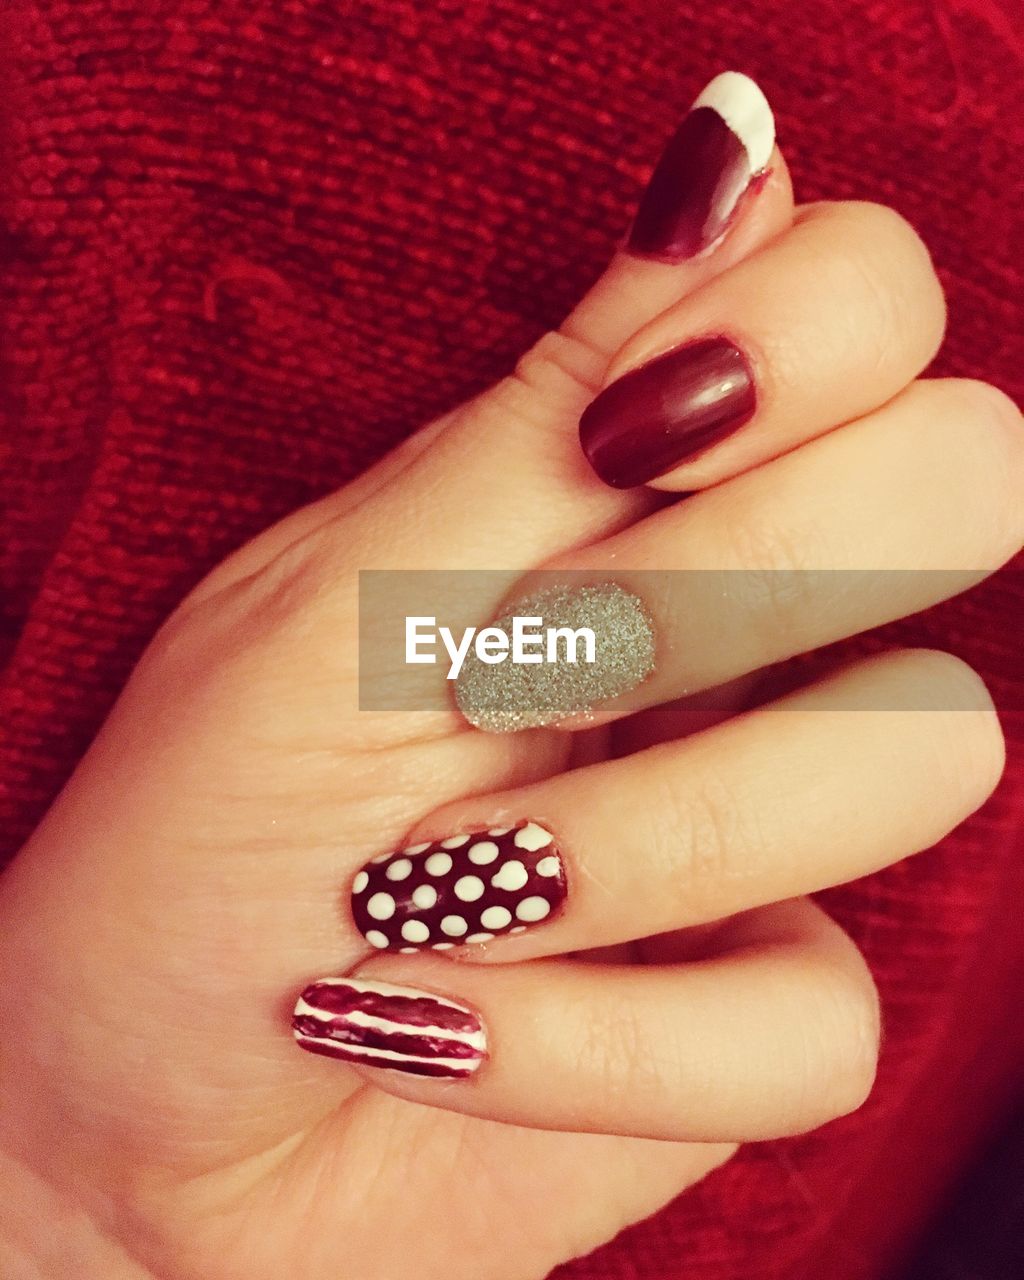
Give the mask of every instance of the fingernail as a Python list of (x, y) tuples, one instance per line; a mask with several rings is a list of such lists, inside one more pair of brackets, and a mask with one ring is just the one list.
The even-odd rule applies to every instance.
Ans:
[(503, 733), (551, 724), (572, 717), (590, 715), (599, 704), (639, 686), (655, 669), (654, 627), (640, 599), (614, 582), (552, 588), (525, 597), (492, 626), (512, 636), (515, 618), (540, 618), (542, 627), (577, 633), (585, 628), (594, 634), (594, 660), (486, 663), (473, 652), (467, 658), (455, 684), (455, 697), (460, 711), (471, 724), (487, 732)]
[(756, 177), (766, 169), (774, 144), (775, 135), (772, 111), (757, 83), (741, 73), (727, 71), (714, 78), (703, 90), (663, 152), (643, 196), (627, 244), (632, 253), (673, 261), (690, 258), (714, 245), (729, 227), (742, 197)]
[(564, 865), (551, 833), (535, 822), (454, 836), (376, 857), (358, 872), (352, 884), (351, 908), (358, 929), (373, 947), (411, 952), (425, 949), (446, 950), (467, 943), (488, 942), (498, 935), (521, 932), (555, 914), (567, 896)]
[(467, 1077), (477, 1070), (486, 1055), (486, 1037), (481, 1021), (469, 1008), (436, 994), (379, 981), (350, 978), (325, 978), (307, 987), (298, 1000), (293, 1017), (293, 1030), (299, 1046), (310, 1051), (357, 1064), (425, 1076), (454, 1078)]
[(580, 423), (580, 441), (586, 457), (599, 477), (614, 488), (626, 488), (643, 484), (681, 464), (733, 433), (753, 416), (757, 405), (753, 374), (743, 351), (724, 337), (710, 337), (682, 345), (623, 375), (600, 393), (583, 414)]

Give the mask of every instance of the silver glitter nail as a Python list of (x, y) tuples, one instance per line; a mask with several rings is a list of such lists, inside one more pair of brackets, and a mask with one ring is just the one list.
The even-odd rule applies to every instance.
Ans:
[(596, 705), (639, 686), (652, 672), (656, 661), (653, 625), (640, 599), (616, 583), (601, 583), (574, 587), (552, 587), (522, 599), (492, 625), (510, 633), (513, 617), (541, 616), (544, 627), (591, 628), (597, 641), (594, 663), (564, 661), (523, 664), (508, 660), (491, 666), (472, 654), (468, 656), (456, 683), (455, 698), (462, 715), (477, 728), (498, 734), (551, 724), (568, 717), (590, 715)]

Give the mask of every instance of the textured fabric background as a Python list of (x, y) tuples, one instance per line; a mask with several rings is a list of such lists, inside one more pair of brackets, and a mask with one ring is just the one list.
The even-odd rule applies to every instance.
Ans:
[[(1023, 34), (1011, 0), (753, 0), (745, 4), (620, 0), (477, 3), (449, 0), (14, 0), (3, 19), (0, 138), (3, 355), (0, 373), (0, 854), (13, 855), (81, 755), (154, 627), (211, 564), (279, 516), (349, 479), (420, 423), (496, 378), (543, 328), (557, 321), (605, 261), (661, 143), (702, 83), (723, 66), (751, 72), (769, 93), (800, 198), (859, 197), (893, 203), (923, 231), (949, 290), (952, 325), (936, 371), (989, 378), (1021, 399)], [(1024, 812), (1024, 723), (1007, 711), (1012, 763), (1003, 786), (983, 812), (924, 858), (829, 896), (829, 904), (867, 950), (885, 997), (887, 1033), (880, 1085), (861, 1113), (804, 1139), (750, 1149), (696, 1191), (558, 1277), (594, 1280), (864, 1280), (886, 1276), (960, 1163), (1007, 1103), (1024, 1061), (1018, 1014)], [(1021, 706), (1022, 574), (1008, 571), (959, 601), (894, 629), (901, 639), (949, 647), (972, 660), (1004, 707)]]

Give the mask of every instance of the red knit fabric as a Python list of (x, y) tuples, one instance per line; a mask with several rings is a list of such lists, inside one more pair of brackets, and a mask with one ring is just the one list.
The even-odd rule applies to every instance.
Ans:
[[(951, 331), (935, 371), (984, 377), (1023, 397), (1020, 327), (1024, 38), (1011, 0), (755, 0), (748, 3), (612, 0), (481, 3), (457, 0), (25, 0), (4, 18), (0, 117), (2, 301), (0, 579), (0, 838), (5, 856), (15, 853), (77, 761), (158, 622), (212, 563), (287, 511), (345, 482), (422, 422), (493, 380), (543, 328), (557, 321), (605, 261), (660, 144), (701, 84), (725, 65), (750, 72), (766, 87), (800, 198), (857, 197), (892, 203), (923, 231), (949, 292)], [(1019, 910), (1024, 846), (1024, 722), (1008, 711), (1011, 765), (995, 799), (936, 851), (827, 898), (869, 954), (885, 1000), (887, 1034), (879, 1087), (861, 1113), (802, 1140), (751, 1148), (694, 1192), (558, 1277), (594, 1280), (876, 1280), (886, 1274), (958, 1163), (1004, 1104), (1024, 1062), (1013, 975), (1024, 956)], [(1003, 707), (1021, 706), (1022, 575), (1006, 572), (960, 600), (894, 629), (900, 638), (962, 652), (985, 675)]]

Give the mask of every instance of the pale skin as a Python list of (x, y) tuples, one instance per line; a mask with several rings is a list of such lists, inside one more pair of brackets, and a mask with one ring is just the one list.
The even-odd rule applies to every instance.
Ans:
[[(986, 800), (1004, 765), (999, 723), (978, 678), (956, 659), (929, 651), (890, 655), (836, 674), (776, 707), (742, 708), (759, 668), (931, 603), (925, 585), (824, 604), (813, 597), (771, 601), (751, 632), (706, 654), (695, 629), (686, 658), (596, 714), (608, 732), (581, 737), (561, 727), (496, 737), (470, 729), (455, 712), (371, 713), (356, 710), (356, 572), (362, 568), (597, 568), (685, 567), (962, 569), (980, 577), (1008, 561), (1024, 541), (1024, 438), (1016, 408), (995, 388), (967, 380), (918, 381), (942, 337), (944, 301), (922, 242), (894, 212), (866, 204), (794, 205), (784, 162), (776, 151), (770, 179), (713, 253), (675, 267), (619, 256), (558, 332), (543, 339), (499, 386), (426, 428), (360, 480), (269, 530), (218, 567), (161, 629), (76, 774), (0, 882), (0, 1168), (5, 1186), (0, 1271), (15, 1280), (71, 1274), (84, 1280), (393, 1280), (413, 1257), (418, 1280), (536, 1280), (655, 1210), (729, 1157), (737, 1143), (802, 1132), (859, 1106), (872, 1086), (881, 1022), (872, 980), (855, 946), (805, 895), (868, 873), (932, 845)], [(366, 858), (408, 842), (522, 816), (543, 816), (564, 843), (573, 890), (562, 914), (542, 928), (452, 955), (373, 955), (347, 915), (345, 887)], [(576, 421), (596, 390), (629, 367), (692, 336), (725, 331), (741, 336), (758, 369), (762, 408), (738, 433), (645, 490), (612, 491), (590, 474), (576, 441)], [(353, 1067), (299, 1051), (287, 1021), (298, 990), (315, 977), (352, 972), (437, 991), (478, 1009), (490, 1031), (491, 1057), (471, 1080), (446, 1082)], [(740, 714), (694, 715), (678, 694), (729, 682)], [(894, 689), (933, 707), (897, 709)]]

